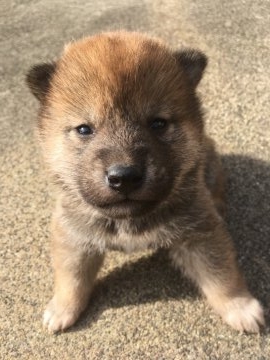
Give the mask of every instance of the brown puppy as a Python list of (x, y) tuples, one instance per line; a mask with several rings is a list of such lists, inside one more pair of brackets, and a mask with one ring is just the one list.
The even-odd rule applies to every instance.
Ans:
[(196, 89), (207, 62), (206, 57), (198, 51), (192, 50), (172, 51), (159, 41), (136, 33), (116, 32), (86, 38), (68, 45), (60, 59), (55, 63), (38, 65), (29, 72), (27, 80), (32, 92), (40, 101), (41, 105), (37, 129), (45, 158), (59, 191), (59, 197), (53, 219), (53, 239), (52, 254), (55, 273), (55, 293), (44, 314), (44, 324), (53, 332), (66, 329), (74, 323), (86, 306), (106, 249), (115, 248), (127, 251), (163, 246), (170, 247), (171, 258), (200, 288), (214, 309), (234, 328), (241, 331), (257, 332), (264, 323), (263, 310), (247, 289), (236, 262), (235, 250), (221, 215), (224, 207), (222, 170), (212, 142), (206, 137)]

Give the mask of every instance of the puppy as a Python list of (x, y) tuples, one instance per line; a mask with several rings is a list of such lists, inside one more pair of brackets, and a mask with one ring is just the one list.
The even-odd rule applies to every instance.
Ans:
[(57, 184), (58, 198), (52, 222), (52, 256), (55, 275), (55, 293), (44, 312), (44, 325), (52, 332), (63, 330), (73, 325), (87, 305), (98, 271), (102, 264), (106, 249), (119, 249), (128, 252), (148, 248), (169, 247), (172, 260), (194, 281), (215, 310), (229, 325), (240, 331), (257, 332), (264, 323), (263, 311), (259, 303), (249, 292), (237, 265), (235, 250), (222, 216), (224, 208), (224, 183), (221, 165), (211, 140), (205, 135), (202, 115), (196, 89), (207, 63), (205, 55), (195, 50), (172, 51), (159, 41), (137, 33), (115, 32), (89, 37), (67, 45), (61, 58), (54, 63), (37, 65), (30, 70), (27, 77), (28, 86), (41, 103), (37, 126), (38, 137), (53, 180)]

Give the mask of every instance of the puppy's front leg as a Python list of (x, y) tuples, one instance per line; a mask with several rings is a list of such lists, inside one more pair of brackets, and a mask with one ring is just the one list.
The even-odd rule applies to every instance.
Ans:
[(240, 331), (255, 332), (259, 331), (260, 325), (264, 325), (264, 317), (262, 308), (258, 301), (249, 293), (244, 280), (237, 266), (235, 251), (231, 239), (221, 222), (210, 230), (198, 232), (188, 236), (186, 241), (182, 244), (175, 244), (171, 251), (171, 254), (175, 264), (182, 267), (187, 275), (196, 283), (205, 295), (212, 307), (221, 315), (225, 322), (234, 328)]
[(58, 224), (54, 224), (53, 235), (52, 254), (53, 264), (55, 272), (55, 286), (54, 295), (47, 307), (44, 313), (44, 324), (50, 332), (55, 332), (66, 329), (75, 323), (82, 311), (86, 308), (93, 285), (98, 271), (103, 261), (104, 256), (96, 252), (89, 253), (80, 247), (70, 233), (69, 233)]

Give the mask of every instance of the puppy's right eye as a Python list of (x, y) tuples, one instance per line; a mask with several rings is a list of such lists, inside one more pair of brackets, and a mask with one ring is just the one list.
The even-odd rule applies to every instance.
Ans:
[(76, 127), (76, 130), (80, 135), (85, 136), (93, 134), (94, 131), (93, 130), (89, 125), (83, 124)]

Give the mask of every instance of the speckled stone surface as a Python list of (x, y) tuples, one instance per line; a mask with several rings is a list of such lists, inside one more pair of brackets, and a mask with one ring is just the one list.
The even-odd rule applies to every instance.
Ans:
[[(127, 360), (207, 359), (264, 360), (270, 359), (269, 311), (270, 301), (270, 32), (270, 2), (266, 0), (194, 0), (128, 0), (57, 0), (51, 1), (31, 0), (2, 0), (0, 14), (0, 168), (1, 299), (0, 306), (0, 359), (116, 359)], [(52, 294), (52, 275), (49, 256), (49, 222), (54, 200), (33, 134), (37, 103), (24, 84), (25, 73), (32, 64), (58, 57), (64, 42), (104, 30), (120, 28), (143, 31), (161, 37), (176, 48), (182, 44), (200, 48), (209, 56), (209, 65), (199, 89), (203, 98), (208, 132), (217, 140), (228, 175), (228, 223), (239, 253), (239, 260), (250, 287), (266, 308), (267, 328), (262, 335), (242, 335), (232, 330), (219, 319), (200, 297), (193, 285), (171, 266), (164, 252), (135, 254), (130, 256), (115, 252), (108, 254), (89, 307), (76, 326), (66, 333), (52, 336), (42, 329), (41, 319), (44, 306)]]

